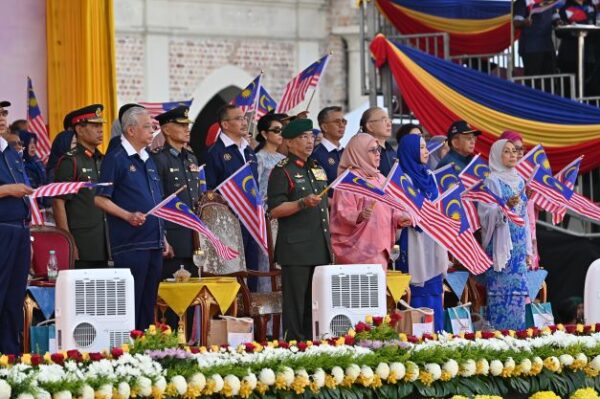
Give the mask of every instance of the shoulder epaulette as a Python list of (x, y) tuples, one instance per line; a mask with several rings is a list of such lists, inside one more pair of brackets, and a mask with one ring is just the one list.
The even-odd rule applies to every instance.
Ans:
[(279, 167), (284, 167), (288, 164), (289, 160), (288, 158), (286, 158), (282, 159), (282, 160), (278, 162), (276, 166)]

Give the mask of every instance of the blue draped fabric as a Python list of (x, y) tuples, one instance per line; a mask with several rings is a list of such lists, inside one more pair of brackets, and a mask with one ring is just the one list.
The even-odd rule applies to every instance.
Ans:
[(392, 0), (392, 3), (420, 12), (440, 17), (456, 19), (487, 19), (509, 14), (511, 11), (511, 5), (509, 0)]
[(43, 287), (29, 286), (28, 290), (36, 302), (45, 318), (46, 319), (50, 318), (54, 312), (55, 308), (55, 287)]

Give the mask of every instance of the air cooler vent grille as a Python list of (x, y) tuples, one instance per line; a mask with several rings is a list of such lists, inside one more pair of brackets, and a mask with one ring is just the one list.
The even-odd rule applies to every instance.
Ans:
[(340, 274), (331, 276), (331, 281), (332, 303), (333, 307), (354, 308), (367, 308), (379, 306), (378, 297), (379, 282), (377, 274)]
[(352, 328), (352, 323), (349, 317), (345, 315), (339, 315), (334, 316), (330, 323), (330, 329), (331, 335), (336, 337), (343, 336)]
[(129, 331), (121, 331), (117, 330), (115, 331), (111, 331), (109, 332), (110, 346), (111, 348), (115, 347), (119, 347), (123, 344), (129, 342), (129, 338), (130, 334)]
[(75, 328), (73, 332), (73, 339), (77, 345), (84, 348), (90, 346), (94, 341), (96, 337), (97, 333), (95, 328), (92, 324), (85, 322), (78, 324)]
[(123, 279), (101, 280), (85, 279), (87, 280), (79, 280), (75, 281), (75, 305), (76, 315), (101, 316), (121, 316), (126, 314), (126, 281)]

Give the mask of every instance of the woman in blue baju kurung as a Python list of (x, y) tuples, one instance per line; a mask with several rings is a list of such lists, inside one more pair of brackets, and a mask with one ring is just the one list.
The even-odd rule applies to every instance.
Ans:
[(493, 267), (487, 270), (483, 276), (487, 294), (487, 319), (495, 329), (525, 329), (525, 308), (527, 295), (526, 276), (527, 268), (532, 258), (531, 238), (527, 214), (527, 198), (525, 194), (523, 178), (519, 177), (514, 167), (517, 161), (517, 153), (513, 144), (507, 140), (498, 140), (491, 146), (489, 164), (491, 173), (485, 181), (486, 187), (503, 199), (514, 212), (525, 220), (525, 225), (521, 227), (505, 217), (498, 205), (479, 203), (478, 208), (482, 229), (482, 241), (483, 247), (493, 260)]
[[(444, 315), (443, 306), (443, 280), (448, 268), (448, 257), (447, 250), (438, 244), (419, 228), (402, 228), (399, 243), (401, 252), (397, 263), (398, 269), (411, 275), (411, 306), (416, 308), (421, 307), (426, 307), (434, 310), (434, 322), (435, 331), (443, 330)], [(437, 184), (431, 171), (427, 166), (429, 154), (424, 141), (420, 135), (408, 134), (401, 138), (398, 148), (398, 157), (401, 169), (411, 178), (413, 184), (427, 199), (434, 201), (438, 196)]]

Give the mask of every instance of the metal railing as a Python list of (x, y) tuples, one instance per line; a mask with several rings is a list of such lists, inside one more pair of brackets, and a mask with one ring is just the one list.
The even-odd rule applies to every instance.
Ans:
[(467, 55), (450, 56), (450, 60), (456, 63), (487, 74), (492, 75), (506, 79), (510, 76), (510, 55), (507, 51), (502, 53)]
[(593, 97), (583, 97), (578, 100), (581, 102), (590, 105), (598, 107), (600, 107), (600, 96), (597, 96)]
[(525, 76), (513, 77), (512, 82), (524, 85), (552, 94), (573, 99), (575, 98), (575, 85), (576, 81), (575, 74), (553, 74), (549, 75), (543, 75)]
[(431, 33), (402, 35), (392, 35), (388, 36), (388, 39), (393, 40), (398, 43), (413, 48), (434, 56), (445, 59), (449, 59), (449, 33), (441, 32), (439, 33)]

